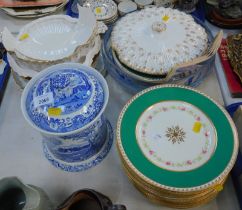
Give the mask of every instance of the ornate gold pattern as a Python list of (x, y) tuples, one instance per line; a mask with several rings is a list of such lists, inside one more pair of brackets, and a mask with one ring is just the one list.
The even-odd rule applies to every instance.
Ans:
[(178, 126), (174, 126), (167, 128), (166, 135), (166, 136), (170, 142), (171, 141), (174, 145), (176, 143), (180, 144), (182, 141), (183, 143), (186, 136), (186, 134), (182, 128), (181, 128), (177, 125)]
[(228, 56), (230, 60), (231, 64), (233, 68), (233, 71), (237, 74), (241, 81), (242, 83), (242, 33), (239, 34), (233, 35), (232, 35), (227, 38), (228, 46)]
[[(176, 65), (183, 62), (197, 57), (197, 54), (201, 54), (200, 51), (204, 52), (207, 48), (208, 41), (205, 29), (195, 22), (191, 16), (179, 11), (161, 7), (148, 8), (137, 12), (131, 13), (119, 20), (113, 29), (111, 36), (111, 46), (117, 55), (118, 59), (124, 64), (135, 71), (153, 75), (163, 75), (167, 73)], [(152, 32), (155, 28), (156, 35), (157, 31), (161, 31), (163, 33), (170, 33), (171, 30), (176, 31), (170, 21), (171, 21), (181, 26), (184, 30), (185, 39), (175, 39), (181, 46), (177, 49), (168, 42), (162, 47), (156, 50), (156, 43), (161, 43), (160, 40), (162, 36), (155, 36), (151, 32), (152, 42), (153, 44), (148, 48), (142, 44), (141, 37), (145, 39), (145, 35), (143, 33), (137, 32), (137, 26), (140, 25), (147, 27), (151, 26)], [(167, 30), (163, 27), (156, 25), (157, 21), (161, 21), (161, 17), (162, 13), (170, 17), (169, 21), (165, 23)], [(184, 48), (186, 45), (189, 50), (189, 54), (184, 54)], [(199, 48), (194, 48), (192, 44), (197, 44)], [(175, 49), (179, 51), (179, 55), (173, 52)], [(174, 21), (174, 17), (182, 21)], [(134, 34), (140, 34), (138, 39)], [(198, 36), (204, 37), (201, 39), (195, 38)], [(166, 59), (161, 60), (161, 57), (165, 57)], [(191, 31), (195, 31), (197, 33), (192, 33)], [(189, 38), (193, 38), (191, 42)], [(187, 31), (185, 28), (187, 25)], [(162, 56), (159, 55), (161, 52)]]

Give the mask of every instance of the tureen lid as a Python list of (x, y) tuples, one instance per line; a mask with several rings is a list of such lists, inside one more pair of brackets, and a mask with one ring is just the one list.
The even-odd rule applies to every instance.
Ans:
[(23, 113), (26, 119), (35, 127), (45, 132), (60, 133), (67, 133), (78, 129), (83, 128), (93, 121), (97, 117), (103, 113), (108, 100), (108, 88), (105, 80), (102, 75), (92, 68), (79, 64), (68, 63), (64, 64), (59, 64), (46, 69), (40, 73), (30, 81), (24, 90), (21, 104)]
[(190, 60), (202, 54), (207, 48), (207, 43), (208, 41), (205, 29), (195, 22), (192, 16), (186, 14), (177, 10), (162, 7), (158, 8), (154, 7), (155, 8), (147, 8), (143, 10), (129, 14), (119, 20), (113, 29), (111, 40), (112, 47), (116, 51), (121, 62), (134, 70), (136, 70), (144, 73), (160, 75), (165, 74), (173, 67), (177, 64)]

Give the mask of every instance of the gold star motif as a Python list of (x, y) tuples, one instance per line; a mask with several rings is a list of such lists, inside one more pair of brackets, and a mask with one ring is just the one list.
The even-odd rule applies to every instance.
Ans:
[(176, 143), (181, 144), (179, 143), (184, 142), (184, 139), (186, 134), (182, 128), (181, 128), (177, 125), (178, 126), (173, 126), (169, 128), (168, 129), (167, 127), (166, 136), (170, 142), (171, 141), (174, 145)]

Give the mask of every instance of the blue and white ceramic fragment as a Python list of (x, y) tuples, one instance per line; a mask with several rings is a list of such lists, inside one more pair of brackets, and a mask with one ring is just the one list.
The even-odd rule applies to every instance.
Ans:
[[(89, 159), (92, 163), (94, 157), (105, 147), (106, 143), (109, 139), (111, 130), (107, 128), (107, 121), (103, 115), (105, 109), (108, 101), (109, 93), (107, 84), (103, 76), (94, 69), (80, 64), (70, 63), (56, 65), (48, 68), (40, 73), (30, 81), (24, 90), (21, 101), (21, 106), (24, 117), (30, 124), (42, 134), (46, 157), (51, 157), (51, 163), (56, 166), (64, 164), (67, 167), (59, 167), (67, 171), (79, 171), (84, 169), (76, 166), (82, 165), (84, 161), (88, 163)], [(90, 162), (89, 168), (93, 165)], [(109, 151), (105, 149), (106, 154)]]

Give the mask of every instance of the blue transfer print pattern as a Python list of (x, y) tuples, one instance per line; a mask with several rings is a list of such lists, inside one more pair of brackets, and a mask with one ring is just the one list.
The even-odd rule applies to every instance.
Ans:
[[(64, 133), (76, 130), (86, 125), (95, 119), (95, 118), (100, 112), (103, 107), (106, 95), (105, 97), (103, 88), (101, 84), (93, 75), (74, 69), (63, 69), (65, 70), (53, 72), (43, 78), (37, 82), (35, 84), (29, 92), (26, 99), (26, 109), (29, 116), (36, 126), (46, 131), (57, 133)], [(34, 104), (34, 98), (48, 93), (52, 93), (54, 98), (53, 102), (35, 107)], [(48, 108), (60, 108), (62, 111), (60, 116), (56, 117), (48, 116)]]
[(107, 121), (107, 122), (103, 124), (107, 125), (107, 134), (104, 145), (103, 146), (97, 155), (93, 158), (88, 159), (85, 161), (81, 162), (69, 163), (61, 161), (55, 158), (48, 149), (47, 145), (46, 144), (44, 140), (43, 142), (43, 149), (45, 156), (49, 161), (52, 165), (59, 169), (69, 172), (77, 172), (84, 171), (93, 167), (97, 165), (106, 157), (110, 150), (112, 146), (113, 140), (113, 130), (111, 126), (110, 122)]
[(91, 125), (87, 128), (78, 133), (66, 136), (56, 136), (50, 135), (50, 136), (42, 134), (46, 145), (55, 158), (59, 159), (66, 162), (78, 162), (83, 161), (98, 153), (104, 144), (107, 134), (107, 128), (106, 121), (103, 116), (101, 118), (97, 120)]

